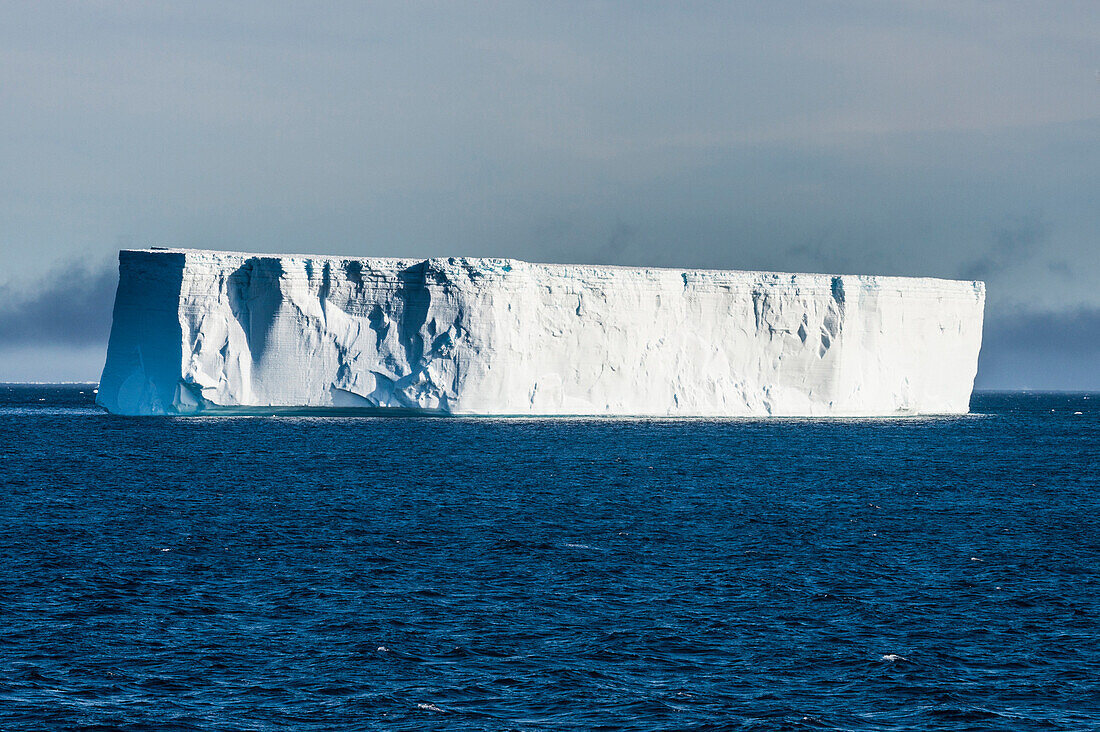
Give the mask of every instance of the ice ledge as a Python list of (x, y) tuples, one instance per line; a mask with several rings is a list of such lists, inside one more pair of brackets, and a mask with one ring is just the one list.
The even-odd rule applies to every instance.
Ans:
[(538, 264), (509, 259), (448, 258), (427, 260), (255, 254), (178, 249), (121, 251), (120, 278), (108, 354), (97, 402), (117, 414), (351, 413), (542, 416), (874, 416), (966, 413), (981, 343), (984, 283), (920, 278)]

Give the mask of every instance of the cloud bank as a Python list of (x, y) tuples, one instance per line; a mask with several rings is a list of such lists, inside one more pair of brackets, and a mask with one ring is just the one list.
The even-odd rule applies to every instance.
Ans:
[(1083, 308), (1066, 312), (1026, 311), (990, 314), (986, 324), (976, 387), (986, 389), (1012, 390), (1023, 388), (1041, 390), (1100, 390), (1100, 308)]
[(87, 346), (105, 344), (109, 333), (113, 303), (118, 277), (114, 266), (75, 264), (56, 267), (31, 287), (21, 291), (13, 291), (10, 287), (0, 291), (0, 349), (40, 345)]

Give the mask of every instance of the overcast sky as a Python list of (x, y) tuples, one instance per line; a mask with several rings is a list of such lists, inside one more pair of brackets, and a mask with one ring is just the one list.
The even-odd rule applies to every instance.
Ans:
[(984, 278), (989, 288), (986, 337), (978, 385), (987, 388), (1100, 388), (1100, 2), (880, 2), (614, 3), (249, 3), (8, 2), (0, 9), (0, 380), (97, 379), (102, 365), (118, 248), (149, 245), (392, 256), (491, 255), (537, 260)]

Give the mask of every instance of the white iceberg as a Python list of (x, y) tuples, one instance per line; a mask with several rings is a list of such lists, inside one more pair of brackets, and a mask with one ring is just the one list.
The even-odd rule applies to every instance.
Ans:
[(453, 258), (428, 260), (267, 255), (197, 250), (122, 250), (112, 332), (97, 402), (112, 413), (128, 415), (232, 414), (337, 411), (463, 415), (778, 416), (865, 416), (967, 413), (981, 341), (985, 288), (981, 282), (917, 278), (538, 264), (508, 259)]

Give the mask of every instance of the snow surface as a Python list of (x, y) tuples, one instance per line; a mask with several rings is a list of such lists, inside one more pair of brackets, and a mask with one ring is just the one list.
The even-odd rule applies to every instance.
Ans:
[(508, 259), (457, 258), (420, 260), (267, 255), (179, 249), (122, 251), (113, 325), (97, 402), (112, 413), (131, 415), (304, 412), (336, 410), (486, 415), (774, 416), (868, 416), (967, 413), (980, 350), (985, 284), (941, 279), (537, 264)]

